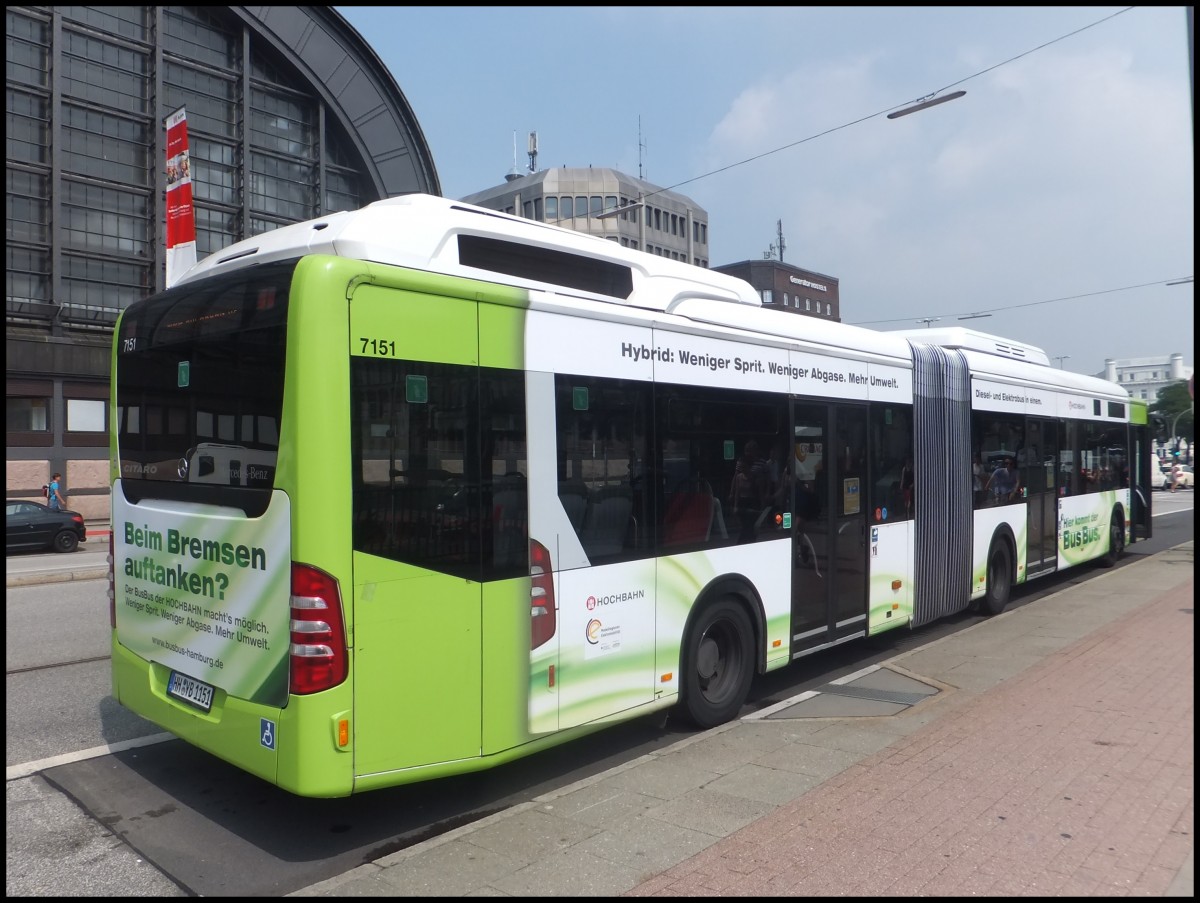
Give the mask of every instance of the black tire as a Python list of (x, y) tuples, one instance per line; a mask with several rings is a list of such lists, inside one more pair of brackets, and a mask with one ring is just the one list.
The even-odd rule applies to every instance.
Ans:
[(997, 615), (1003, 612), (1009, 601), (1013, 585), (1013, 570), (1011, 549), (1005, 540), (997, 538), (993, 542), (988, 554), (985, 595), (980, 601), (979, 610), (986, 615)]
[(731, 598), (723, 598), (705, 606), (698, 614), (687, 633), (682, 653), (681, 693), (679, 707), (680, 714), (698, 728), (705, 729), (727, 722), (736, 716), (747, 697), (754, 674), (753, 626), (743, 606)]
[(55, 537), (53, 543), (53, 547), (56, 552), (69, 553), (76, 551), (79, 541), (77, 534), (71, 530), (63, 529)]
[(1110, 519), (1109, 534), (1109, 547), (1106, 553), (1097, 560), (1100, 567), (1107, 568), (1112, 568), (1123, 554), (1125, 542), (1125, 532), (1123, 522), (1115, 515)]

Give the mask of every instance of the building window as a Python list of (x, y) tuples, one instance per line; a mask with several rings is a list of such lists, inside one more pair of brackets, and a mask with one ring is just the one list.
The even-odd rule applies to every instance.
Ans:
[(586, 217), (588, 209), (588, 198), (584, 196), (575, 196), (575, 217)]
[(762, 299), (764, 304), (773, 304), (773, 293), (771, 289), (761, 290)]
[(560, 214), (562, 220), (572, 219), (574, 216), (574, 202), (572, 197), (567, 196), (562, 198), (561, 199), (561, 209)]
[(558, 199), (556, 196), (550, 196), (545, 198), (545, 211), (546, 221), (552, 223), (557, 221), (559, 216)]
[(598, 217), (603, 211), (603, 198), (600, 196), (590, 196), (590, 202), (589, 215), (592, 217)]
[(46, 432), (50, 430), (49, 407), (49, 398), (7, 397), (6, 429), (10, 432), (21, 431)]
[(662, 229), (662, 211), (655, 207), (654, 214), (654, 229), (661, 231)]
[(827, 303), (826, 302), (826, 307), (825, 312), (827, 316), (831, 315), (831, 304)]
[(531, 201), (523, 201), (523, 214), (524, 218), (532, 218), (533, 214)]
[(104, 432), (106, 428), (106, 402), (102, 400), (84, 399), (66, 399), (67, 417), (66, 429), (70, 432)]
[(539, 197), (534, 199), (533, 204), (534, 213), (533, 218), (539, 221), (543, 221), (543, 199)]
[(707, 224), (702, 222), (701, 227), (701, 244), (707, 244)]
[(616, 196), (605, 196), (604, 201), (604, 211), (607, 212), (617, 210), (617, 200)]

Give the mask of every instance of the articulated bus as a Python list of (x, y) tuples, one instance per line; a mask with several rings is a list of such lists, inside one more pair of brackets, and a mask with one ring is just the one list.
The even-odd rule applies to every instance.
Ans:
[(969, 330), (882, 333), (770, 309), (746, 282), (571, 231), (426, 195), (408, 195), (276, 230), (210, 255), (168, 291), (129, 306), (114, 333), (111, 410), (113, 695), (124, 706), (212, 754), (297, 795), (331, 797), (493, 767), (620, 721), (668, 708), (700, 729), (737, 717), (755, 677), (832, 646), (895, 628), (914, 628), (972, 606), (998, 614), (1016, 584), (1089, 561), (1110, 566), (1148, 522), (1145, 409), (1116, 384), (1052, 368), (1042, 350)]

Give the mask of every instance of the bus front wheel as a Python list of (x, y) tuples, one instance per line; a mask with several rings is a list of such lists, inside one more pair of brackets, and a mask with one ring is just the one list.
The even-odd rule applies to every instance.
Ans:
[(753, 675), (753, 628), (745, 609), (733, 599), (724, 598), (707, 605), (697, 616), (688, 632), (683, 650), (683, 662), (680, 713), (697, 728), (706, 729), (728, 721), (735, 717), (747, 697)]
[(1008, 544), (1002, 539), (995, 539), (987, 557), (986, 588), (981, 607), (984, 613), (991, 615), (998, 615), (1004, 610), (1008, 603), (1013, 583), (1012, 570), (1012, 557)]

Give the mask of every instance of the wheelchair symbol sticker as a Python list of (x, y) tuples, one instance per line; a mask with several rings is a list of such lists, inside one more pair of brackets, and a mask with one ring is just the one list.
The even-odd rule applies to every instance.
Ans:
[(271, 750), (275, 750), (276, 740), (276, 726), (274, 721), (262, 717), (260, 720), (260, 745)]

